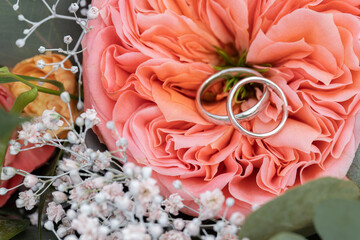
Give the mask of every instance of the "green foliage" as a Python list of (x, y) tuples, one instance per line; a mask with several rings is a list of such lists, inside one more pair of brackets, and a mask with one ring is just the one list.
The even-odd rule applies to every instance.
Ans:
[(347, 174), (347, 177), (357, 184), (358, 187), (360, 187), (360, 147), (358, 147), (358, 148), (355, 155), (354, 159)]
[(329, 199), (316, 206), (315, 210), (314, 223), (316, 229), (318, 233), (323, 240), (354, 240), (360, 238), (360, 202), (352, 200), (334, 199)]
[(315, 206), (325, 200), (330, 199), (357, 199), (359, 196), (359, 190), (356, 185), (349, 181), (346, 181), (333, 178), (322, 178), (310, 182), (299, 187), (290, 190), (281, 196), (267, 203), (256, 211), (248, 216), (240, 232), (240, 239), (246, 237), (250, 238), (252, 240), (266, 240), (278, 233), (283, 232), (298, 232), (312, 225)]
[(306, 240), (306, 238), (298, 234), (289, 232), (282, 232), (278, 234), (277, 234), (269, 239), (270, 240)]
[(16, 220), (4, 219), (0, 219), (0, 240), (8, 240), (13, 238), (14, 236), (23, 231), (28, 227), (29, 223), (27, 220)]

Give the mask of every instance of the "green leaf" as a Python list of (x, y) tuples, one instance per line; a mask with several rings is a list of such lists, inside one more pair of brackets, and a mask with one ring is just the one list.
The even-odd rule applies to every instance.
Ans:
[(22, 123), (27, 120), (29, 120), (29, 118), (24, 118), (19, 116), (21, 115), (15, 113), (11, 113), (4, 110), (0, 108), (0, 140), (2, 140), (5, 135), (11, 135), (11, 134), (16, 127)]
[[(1, 171), (4, 163), (7, 150), (9, 141), (14, 130), (23, 120), (21, 120), (20, 115), (19, 115), (27, 105), (36, 99), (37, 95), (37, 88), (32, 88), (32, 89), (26, 92), (21, 93), (16, 99), (10, 111), (10, 114), (14, 114), (12, 116), (5, 113), (1, 114), (5, 125), (1, 125), (3, 130), (7, 131), (4, 135), (0, 135), (1, 136), (0, 141), (0, 178), (1, 176)], [(6, 125), (9, 125), (9, 128), (5, 128)], [(10, 118), (6, 119), (6, 116), (10, 116)]]
[(358, 187), (360, 187), (360, 145), (357, 150), (353, 161), (351, 166), (350, 166), (349, 170), (347, 174), (347, 177), (357, 184)]
[[(17, 1), (11, 0), (0, 0), (0, 37), (0, 46), (2, 46), (0, 53), (0, 65), (7, 66), (13, 66), (17, 63), (22, 60), (39, 54), (38, 49), (41, 45), (47, 48), (61, 48), (66, 49), (66, 45), (63, 41), (64, 36), (70, 35), (76, 40), (83, 30), (73, 21), (67, 20), (51, 20), (43, 24), (27, 39), (26, 44), (23, 48), (18, 48), (15, 44), (16, 40), (25, 37), (23, 30), (31, 27), (29, 24), (23, 21), (18, 21), (18, 15), (21, 14), (31, 21), (39, 21), (50, 15), (50, 13), (41, 0), (32, 0), (20, 1), (20, 8), (16, 11), (13, 10), (12, 5)], [(73, 1), (74, 0), (61, 0), (57, 9), (59, 14), (69, 15), (68, 8)], [(57, 0), (47, 0), (47, 1), (51, 7)], [(70, 48), (74, 46), (76, 41), (74, 41), (70, 46)]]
[(278, 234), (277, 234), (269, 239), (270, 240), (306, 240), (306, 238), (298, 234), (289, 232), (282, 232)]
[(0, 219), (0, 240), (8, 240), (12, 238), (16, 235), (23, 231), (28, 227), (29, 223), (27, 220), (18, 220)]
[(5, 110), (1, 109), (0, 110), (0, 161), (0, 178), (1, 176), (1, 171), (5, 158), (5, 157), (7, 150), (9, 141), (13, 132), (16, 128), (19, 125), (23, 122), (29, 120), (29, 118), (26, 118), (20, 117), (19, 113), (13, 112), (6, 112)]
[(21, 113), (23, 110), (27, 105), (35, 100), (38, 94), (38, 92), (37, 88), (33, 88), (28, 91), (22, 93), (16, 98), (15, 102), (12, 107), (11, 112), (17, 113)]
[(315, 210), (314, 223), (316, 229), (318, 233), (323, 240), (350, 240), (359, 239), (360, 235), (360, 202), (352, 200), (332, 199), (323, 202), (316, 206)]
[[(48, 83), (53, 85), (57, 87), (61, 93), (62, 92), (65, 91), (64, 85), (60, 82), (55, 80), (51, 80), (38, 78), (28, 76), (20, 75), (15, 75), (22, 78), (27, 81), (31, 81)], [(18, 82), (19, 80), (11, 76), (1, 76), (0, 74), (0, 84), (5, 83), (14, 82)]]
[(312, 225), (312, 221), (316, 204), (327, 199), (357, 199), (359, 196), (359, 190), (356, 185), (349, 181), (341, 180), (333, 178), (322, 178), (307, 183), (303, 185), (287, 191), (285, 194), (267, 203), (257, 210), (248, 216), (239, 234), (240, 238), (248, 237), (252, 240), (266, 240), (278, 233), (286, 231), (286, 232), (299, 231)]

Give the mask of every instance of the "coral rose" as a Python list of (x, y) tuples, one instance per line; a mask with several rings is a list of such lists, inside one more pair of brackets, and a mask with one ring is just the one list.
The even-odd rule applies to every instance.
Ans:
[[(343, 0), (268, 1), (222, 0), (169, 0), (94, 0), (92, 4), (100, 9), (100, 16), (89, 24), (94, 27), (82, 44), (87, 48), (84, 54), (85, 107), (94, 106), (103, 122), (96, 131), (110, 149), (114, 149), (116, 135), (104, 126), (109, 119), (115, 121), (117, 129), (129, 141), (128, 150), (129, 159), (143, 165), (151, 166), (164, 194), (168, 195), (176, 191), (171, 184), (173, 180), (180, 179), (187, 190), (197, 196), (205, 190), (221, 189), (226, 196), (231, 196), (237, 200), (234, 209), (248, 214), (253, 204), (262, 204), (292, 187), (318, 177), (327, 176), (344, 177), (352, 161), (359, 139), (355, 132), (358, 128), (356, 119), (360, 105), (360, 41), (359, 1)], [(264, 74), (283, 90), (289, 102), (289, 117), (283, 130), (274, 136), (264, 139), (253, 139), (242, 135), (231, 126), (215, 126), (201, 117), (195, 107), (195, 94), (201, 83), (214, 72), (214, 66), (222, 63), (214, 47), (222, 49), (233, 55), (239, 55), (247, 50), (247, 65), (271, 64), (271, 68)], [(281, 118), (281, 99), (272, 93), (271, 101), (260, 115), (246, 124), (255, 132), (264, 132), (273, 128)], [(189, 201), (189, 197), (180, 192), (183, 198)]]
[[(54, 148), (46, 146), (45, 147), (39, 148), (34, 149), (23, 152), (21, 152), (15, 156), (8, 153), (6, 154), (4, 166), (13, 167), (17, 169), (21, 169), (25, 171), (30, 172), (37, 168), (46, 162), (53, 152)], [(0, 85), (0, 108), (4, 109), (9, 111), (15, 100), (11, 93), (2, 85)], [(10, 179), (5, 181), (1, 181), (1, 187), (10, 188), (14, 187), (18, 185), (23, 181), (23, 177), (19, 175), (15, 175), (14, 177)], [(0, 206), (4, 205), (11, 195), (15, 190), (11, 190), (5, 195), (0, 197)]]
[[(40, 60), (42, 60), (47, 64), (60, 62), (66, 57), (62, 55), (48, 53), (45, 55), (38, 55), (28, 59), (26, 59), (18, 63), (12, 70), (13, 74), (23, 75), (40, 78), (49, 74), (48, 79), (56, 80), (62, 83), (67, 91), (71, 94), (77, 94), (77, 86), (74, 74), (67, 70), (60, 68), (54, 72), (52, 66), (46, 66), (42, 69), (38, 68), (36, 63)], [(49, 109), (53, 109), (55, 106), (55, 111), (56, 111), (67, 119), (70, 119), (69, 111), (67, 105), (63, 102), (61, 100), (59, 96), (39, 92), (37, 98), (24, 109), (24, 114), (31, 116), (41, 116), (44, 110)], [(30, 90), (30, 87), (20, 82), (14, 82), (7, 84), (7, 86), (11, 93), (16, 97), (23, 92)], [(71, 101), (71, 107), (73, 116), (77, 116), (79, 114), (77, 110), (75, 101)], [(49, 89), (58, 90), (57, 86), (47, 83), (43, 83), (41, 86)], [(64, 68), (70, 69), (72, 65), (70, 61), (68, 60), (64, 62)], [(38, 81), (33, 84), (39, 85)], [(59, 133), (61, 130), (55, 132)]]

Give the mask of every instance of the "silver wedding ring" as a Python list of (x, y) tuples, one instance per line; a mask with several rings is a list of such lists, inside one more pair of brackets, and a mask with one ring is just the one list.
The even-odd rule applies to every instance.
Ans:
[[(227, 110), (228, 116), (233, 126), (246, 135), (255, 138), (264, 138), (269, 137), (279, 132), (285, 124), (287, 119), (288, 115), (287, 109), (288, 105), (286, 97), (281, 88), (274, 83), (268, 79), (262, 77), (254, 76), (255, 77), (250, 77), (243, 79), (236, 84), (231, 90), (228, 96), (227, 105)], [(262, 133), (255, 133), (248, 130), (243, 127), (237, 120), (232, 109), (232, 103), (237, 89), (246, 84), (250, 83), (252, 82), (263, 84), (268, 88), (271, 88), (275, 92), (281, 97), (283, 102), (282, 107), (283, 115), (282, 113), (282, 118), (280, 122), (276, 128), (268, 132)], [(256, 113), (260, 113), (262, 111), (256, 111)]]
[[(258, 72), (252, 69), (240, 67), (233, 68), (230, 68), (217, 72), (204, 81), (197, 92), (196, 99), (196, 107), (201, 115), (210, 122), (219, 125), (233, 125), (234, 127), (245, 135), (255, 138), (265, 138), (273, 135), (279, 132), (285, 124), (288, 116), (287, 109), (288, 105), (286, 97), (282, 90), (273, 82), (265, 78)], [(211, 86), (219, 82), (223, 81), (223, 76), (226, 74), (233, 74), (235, 73), (247, 73), (253, 75), (255, 75), (239, 80), (231, 90), (227, 98), (227, 115), (219, 115), (208, 112), (203, 106), (201, 98), (205, 91)], [(262, 133), (254, 133), (244, 128), (238, 121), (245, 121), (250, 120), (260, 113), (265, 107), (269, 101), (269, 88), (273, 90), (276, 94), (280, 96), (283, 102), (282, 109), (283, 112), (281, 121), (276, 128), (268, 132)], [(241, 87), (249, 83), (258, 83), (264, 85), (263, 93), (261, 98), (255, 105), (248, 109), (235, 115), (232, 108), (232, 104), (237, 91)]]
[[(196, 99), (196, 106), (199, 112), (204, 118), (213, 123), (219, 125), (230, 125), (231, 123), (227, 115), (217, 115), (209, 112), (203, 107), (201, 98), (204, 92), (211, 86), (224, 80), (220, 78), (226, 74), (241, 73), (246, 73), (251, 74), (257, 76), (261, 76), (260, 73), (252, 69), (240, 67), (233, 67), (235, 68), (230, 68), (222, 70), (212, 75), (204, 81), (200, 87), (197, 92)], [(236, 119), (241, 120), (245, 119), (249, 120), (260, 112), (266, 105), (268, 101), (269, 97), (269, 92), (265, 87), (263, 94), (260, 100), (251, 108), (243, 112), (239, 113), (235, 115)]]

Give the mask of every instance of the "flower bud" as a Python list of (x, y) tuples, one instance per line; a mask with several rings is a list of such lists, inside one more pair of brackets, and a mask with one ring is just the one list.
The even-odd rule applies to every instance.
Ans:
[(13, 5), (13, 10), (16, 11), (19, 9), (19, 3), (18, 5), (17, 3)]
[(234, 205), (235, 201), (233, 198), (230, 197), (226, 199), (226, 206), (228, 207), (232, 207)]
[(52, 191), (52, 195), (54, 199), (55, 203), (60, 204), (66, 202), (67, 200), (68, 199), (66, 194), (62, 192), (58, 191), (54, 191), (53, 193)]
[(25, 17), (21, 14), (19, 15), (18, 16), (18, 20), (20, 21), (24, 21), (25, 19)]
[(0, 190), (0, 196), (4, 196), (8, 191), (9, 190), (3, 187), (1, 187)]
[(23, 182), (25, 187), (30, 188), (31, 188), (37, 184), (39, 180), (38, 177), (34, 176), (36, 175), (29, 174), (27, 175), (26, 175)]
[(70, 45), (73, 40), (73, 38), (69, 35), (65, 36), (64, 37), (64, 43), (68, 45), (69, 43)]
[(233, 225), (237, 226), (237, 227), (241, 226), (244, 222), (245, 221), (245, 217), (242, 213), (238, 212), (234, 212), (231, 216), (229, 220), (229, 222)]
[(70, 13), (75, 13), (79, 8), (78, 4), (76, 3), (72, 3), (69, 8), (70, 9), (68, 9)]
[(80, 141), (79, 140), (77, 136), (73, 131), (69, 131), (67, 135), (67, 139), (68, 139), (70, 143), (75, 144), (76, 144)]
[(72, 66), (70, 69), (70, 71), (74, 74), (76, 74), (78, 71), (79, 70), (77, 66)]
[(8, 180), (12, 178), (17, 172), (15, 168), (11, 167), (3, 167), (2, 169), (1, 180)]
[(45, 53), (46, 49), (44, 46), (40, 46), (38, 50), (40, 53)]
[(106, 127), (111, 130), (115, 129), (115, 125), (114, 121), (109, 121), (106, 123)]
[(175, 219), (173, 223), (175, 228), (175, 229), (180, 231), (185, 227), (185, 223), (183, 219), (179, 218)]
[(54, 225), (52, 221), (46, 221), (44, 225), (44, 228), (50, 231), (52, 231), (54, 229)]
[(84, 126), (85, 123), (83, 118), (81, 117), (77, 117), (75, 121), (76, 125), (80, 127)]
[(44, 60), (40, 59), (42, 60), (38, 60), (36, 63), (36, 64), (39, 69), (43, 69), (45, 67), (46, 63), (45, 64)]
[(25, 44), (25, 40), (23, 39), (17, 39), (16, 42), (15, 41), (17, 47), (22, 48)]
[(180, 180), (175, 180), (173, 183), (173, 187), (177, 189), (181, 189), (182, 188), (182, 184)]
[(61, 100), (65, 103), (69, 103), (70, 101), (70, 94), (66, 91), (65, 91), (61, 93), (60, 96)]
[(88, 10), (87, 15), (88, 19), (91, 20), (96, 19), (98, 17), (99, 13), (99, 12), (98, 8), (94, 7), (92, 7)]

